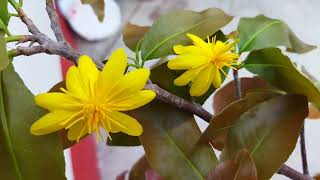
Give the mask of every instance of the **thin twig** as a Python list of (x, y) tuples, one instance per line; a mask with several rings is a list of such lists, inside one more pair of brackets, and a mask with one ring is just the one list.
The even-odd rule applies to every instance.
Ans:
[(233, 70), (234, 86), (235, 92), (234, 92), (236, 99), (240, 99), (242, 95), (241, 94), (241, 83), (239, 79), (238, 72), (238, 70)]
[(204, 109), (199, 105), (192, 103), (169, 92), (159, 87), (158, 85), (154, 84), (147, 84), (145, 88), (146, 89), (153, 90), (157, 95), (157, 99), (172, 105), (180, 109), (185, 111), (196, 115), (209, 123), (212, 118), (214, 116)]
[(54, 4), (52, 0), (46, 0), (46, 10), (49, 16), (51, 23), (51, 27), (54, 33), (57, 40), (57, 41), (66, 42), (64, 35), (60, 27), (58, 16), (55, 9)]
[(305, 139), (305, 125), (304, 122), (300, 133), (300, 143), (301, 157), (302, 161), (303, 173), (305, 175), (309, 175), (309, 172), (307, 158), (306, 148)]
[(283, 175), (294, 180), (311, 180), (313, 179), (309, 176), (304, 175), (292, 168), (284, 164), (280, 169), (279, 168), (278, 174), (282, 174)]

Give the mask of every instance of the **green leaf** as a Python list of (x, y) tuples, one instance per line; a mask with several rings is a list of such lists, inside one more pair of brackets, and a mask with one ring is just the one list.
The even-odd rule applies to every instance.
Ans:
[(98, 18), (98, 19), (101, 23), (104, 19), (105, 17), (105, 4), (104, 0), (82, 0), (80, 1), (84, 4), (89, 4), (92, 8), (94, 12)]
[(0, 114), (1, 118), (0, 129), (0, 155), (1, 159), (0, 168), (0, 179), (35, 180), (60, 180), (65, 179), (65, 172), (63, 150), (62, 146), (57, 135), (53, 134), (45, 136), (35, 136), (30, 134), (30, 126), (43, 115), (46, 113), (43, 110), (37, 107), (34, 102), (34, 97), (31, 93), (25, 86), (20, 78), (14, 70), (12, 65), (11, 65), (1, 72), (0, 95)]
[(140, 146), (141, 144), (138, 137), (134, 136), (131, 136), (121, 132), (117, 133), (111, 133), (110, 135), (112, 139), (111, 141), (108, 137), (107, 144), (107, 145), (112, 146)]
[(229, 130), (237, 121), (241, 115), (256, 105), (276, 96), (277, 94), (270, 92), (256, 92), (254, 93), (250, 93), (244, 98), (237, 101), (233, 102), (225, 107), (219, 114), (215, 115), (213, 119), (210, 121), (209, 125), (203, 133), (200, 138), (199, 142), (204, 143), (210, 143), (213, 147), (221, 151), (224, 147), (227, 135)]
[(308, 102), (304, 95), (282, 95), (266, 101), (257, 105), (242, 115), (237, 121), (229, 130), (225, 147), (221, 156), (223, 160), (232, 159), (237, 152), (242, 149), (247, 149), (254, 160), (257, 170), (259, 180), (267, 180), (282, 166), (294, 149), (302, 126), (305, 118), (307, 117), (308, 111)]
[(241, 52), (249, 51), (271, 47), (279, 46), (283, 46), (287, 47), (289, 51), (300, 53), (305, 53), (312, 50), (316, 47), (305, 43), (301, 41), (285, 23), (280, 20), (274, 19), (269, 18), (262, 15), (260, 15), (253, 18), (241, 18), (238, 26), (239, 36), (238, 35), (239, 41), (238, 46), (240, 54)]
[(6, 26), (0, 18), (0, 31), (5, 31), (6, 33), (7, 29)]
[(135, 52), (136, 50), (137, 45), (142, 38), (143, 40), (143, 37), (145, 34), (150, 28), (149, 26), (140, 26), (129, 23), (124, 27), (123, 34), (123, 40), (126, 46), (131, 50)]
[(141, 48), (141, 52), (142, 60), (144, 61), (167, 56), (167, 55), (174, 54), (173, 46), (179, 44), (184, 45), (191, 44), (191, 40), (185, 35), (188, 33), (192, 33), (204, 39), (208, 36), (213, 34), (232, 20), (232, 17), (224, 13), (221, 9), (211, 8), (201, 12), (196, 12), (184, 10), (173, 12), (162, 16), (156, 21), (154, 23), (151, 28), (146, 34), (142, 43)]
[[(1, 0), (0, 3), (0, 19), (5, 26), (7, 26), (9, 21), (8, 5), (8, 0)], [(2, 30), (1, 24), (0, 27)]]
[(301, 94), (307, 96), (309, 101), (313, 102), (320, 109), (320, 93), (316, 86), (307, 78), (297, 70), (288, 57), (282, 54), (280, 50), (276, 48), (269, 48), (267, 49), (257, 50), (250, 53), (244, 63), (245, 68), (251, 72), (257, 75), (268, 82), (272, 85), (276, 87), (289, 93), (296, 94)]
[(236, 156), (236, 157), (231, 160), (228, 160), (224, 162), (219, 163), (215, 169), (208, 174), (207, 180), (257, 180), (257, 171), (253, 160), (248, 151), (244, 149), (244, 150), (239, 151)]
[(9, 59), (7, 53), (7, 49), (5, 40), (4, 36), (5, 34), (4, 32), (0, 30), (0, 71), (4, 69), (8, 66), (9, 62)]
[(142, 134), (139, 138), (145, 150), (147, 158), (152, 168), (156, 170), (164, 179), (178, 179), (191, 180), (204, 179), (211, 168), (212, 169), (217, 164), (217, 159), (212, 149), (209, 144), (196, 145), (201, 133), (194, 119), (193, 115), (183, 112), (165, 103), (158, 101), (154, 101), (140, 109), (134, 111), (130, 114), (137, 119), (142, 125), (144, 130)]

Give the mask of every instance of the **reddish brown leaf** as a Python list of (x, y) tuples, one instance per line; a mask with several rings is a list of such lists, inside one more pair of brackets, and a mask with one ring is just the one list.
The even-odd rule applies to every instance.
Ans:
[(145, 155), (143, 155), (133, 166), (130, 171), (129, 178), (129, 180), (144, 180), (145, 178), (145, 173), (146, 171), (151, 169), (149, 162), (147, 160)]
[[(223, 87), (216, 91), (216, 92), (213, 98), (213, 107), (215, 114), (219, 113), (223, 109), (232, 102), (236, 100), (234, 86), (234, 81), (231, 81), (231, 82), (227, 84)], [(249, 78), (251, 77), (240, 78), (241, 84), (241, 92), (243, 98), (247, 92), (254, 90), (261, 89), (274, 89), (265, 81), (257, 77)]]
[(312, 120), (319, 120), (320, 118), (320, 113), (318, 109), (312, 104), (309, 104), (309, 113), (308, 118)]
[(254, 93), (250, 93), (244, 98), (237, 101), (233, 102), (222, 110), (220, 113), (214, 116), (206, 130), (203, 133), (199, 141), (202, 143), (205, 143), (210, 142), (213, 147), (221, 151), (223, 149), (225, 142), (226, 136), (231, 125), (235, 123), (235, 122), (240, 116), (251, 108), (258, 104), (275, 96), (276, 94), (268, 92), (258, 92)]
[(234, 159), (225, 161), (218, 164), (216, 168), (208, 174), (207, 180), (257, 180), (257, 173), (255, 165), (253, 160), (247, 150), (246, 151), (245, 149), (238, 152), (236, 157)]
[(126, 46), (133, 51), (135, 51), (138, 43), (143, 37), (146, 32), (151, 28), (147, 26), (140, 26), (129, 23), (124, 27), (123, 34), (123, 40)]
[(126, 176), (128, 172), (129, 171), (125, 171), (123, 172), (116, 177), (116, 180), (126, 180)]
[(151, 169), (150, 169), (146, 171), (145, 174), (145, 179), (148, 180), (163, 180), (163, 178), (156, 173), (157, 172)]

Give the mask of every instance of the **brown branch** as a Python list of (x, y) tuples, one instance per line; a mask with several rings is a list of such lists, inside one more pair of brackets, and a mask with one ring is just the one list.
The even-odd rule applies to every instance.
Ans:
[[(47, 0), (47, 10), (51, 21), (51, 25), (58, 41), (58, 42), (52, 40), (42, 33), (40, 31), (34, 24), (31, 19), (26, 16), (21, 8), (18, 12), (20, 17), (23, 22), (27, 25), (28, 29), (33, 35), (35, 39), (40, 45), (32, 47), (18, 47), (17, 50), (13, 50), (19, 55), (30, 55), (40, 53), (55, 54), (64, 57), (72, 62), (77, 63), (78, 58), (81, 54), (75, 50), (64, 40), (60, 26), (59, 27), (57, 16), (52, 3), (52, 0)], [(167, 91), (161, 88), (154, 84), (146, 84), (146, 89), (154, 90), (157, 94), (157, 98), (178, 108), (188, 112), (196, 115), (200, 117), (208, 122), (212, 119), (213, 115), (212, 115), (202, 108), (200, 105), (194, 104)], [(311, 178), (306, 176), (291, 168), (285, 165), (283, 165), (278, 173), (284, 175), (293, 179), (306, 180)], [(94, 61), (99, 69), (102, 69), (104, 65), (99, 61)]]
[(309, 176), (303, 175), (303, 174), (288, 166), (284, 164), (280, 169), (279, 168), (278, 174), (281, 174), (294, 180), (311, 180), (313, 179)]
[(196, 115), (209, 123), (213, 116), (213, 115), (208, 112), (199, 105), (194, 103), (192, 103), (161, 88), (158, 85), (154, 84), (147, 84), (145, 88), (146, 89), (153, 90), (157, 95), (157, 99), (172, 105), (180, 109), (190, 113)]
[(234, 88), (235, 90), (235, 94), (234, 92), (236, 99), (240, 99), (241, 97), (241, 84), (239, 79), (238, 70), (233, 70), (234, 84), (235, 88)]
[(301, 157), (302, 161), (303, 173), (305, 175), (309, 175), (308, 163), (307, 158), (306, 148), (305, 139), (305, 124), (304, 122), (300, 133), (300, 143)]
[(46, 10), (50, 19), (51, 23), (51, 27), (54, 33), (57, 40), (57, 41), (66, 42), (64, 35), (60, 27), (58, 16), (55, 9), (54, 4), (52, 0), (46, 0)]

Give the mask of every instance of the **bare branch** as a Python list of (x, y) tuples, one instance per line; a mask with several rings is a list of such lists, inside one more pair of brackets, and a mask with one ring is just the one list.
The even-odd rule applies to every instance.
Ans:
[(64, 37), (63, 33), (60, 27), (58, 16), (55, 9), (54, 4), (52, 0), (46, 0), (46, 10), (49, 16), (51, 23), (51, 27), (56, 37), (57, 41), (63, 42), (67, 42), (66, 41)]
[(309, 176), (304, 175), (292, 168), (286, 165), (284, 165), (279, 169), (278, 173), (290, 178), (294, 180), (311, 180), (313, 179)]
[(301, 154), (302, 164), (303, 170), (303, 174), (308, 175), (309, 175), (308, 163), (307, 158), (306, 146), (305, 139), (305, 124), (304, 122), (300, 133), (300, 144)]
[(146, 89), (153, 90), (157, 95), (157, 99), (172, 105), (180, 109), (190, 113), (196, 115), (209, 123), (213, 116), (213, 115), (208, 112), (199, 105), (194, 103), (192, 103), (171, 93), (159, 87), (158, 85), (154, 84), (147, 84), (145, 88)]
[(40, 46), (26, 47), (18, 47), (16, 50), (16, 54), (17, 56), (20, 55), (30, 56), (35, 54), (44, 53), (49, 53), (43, 45), (38, 45)]

